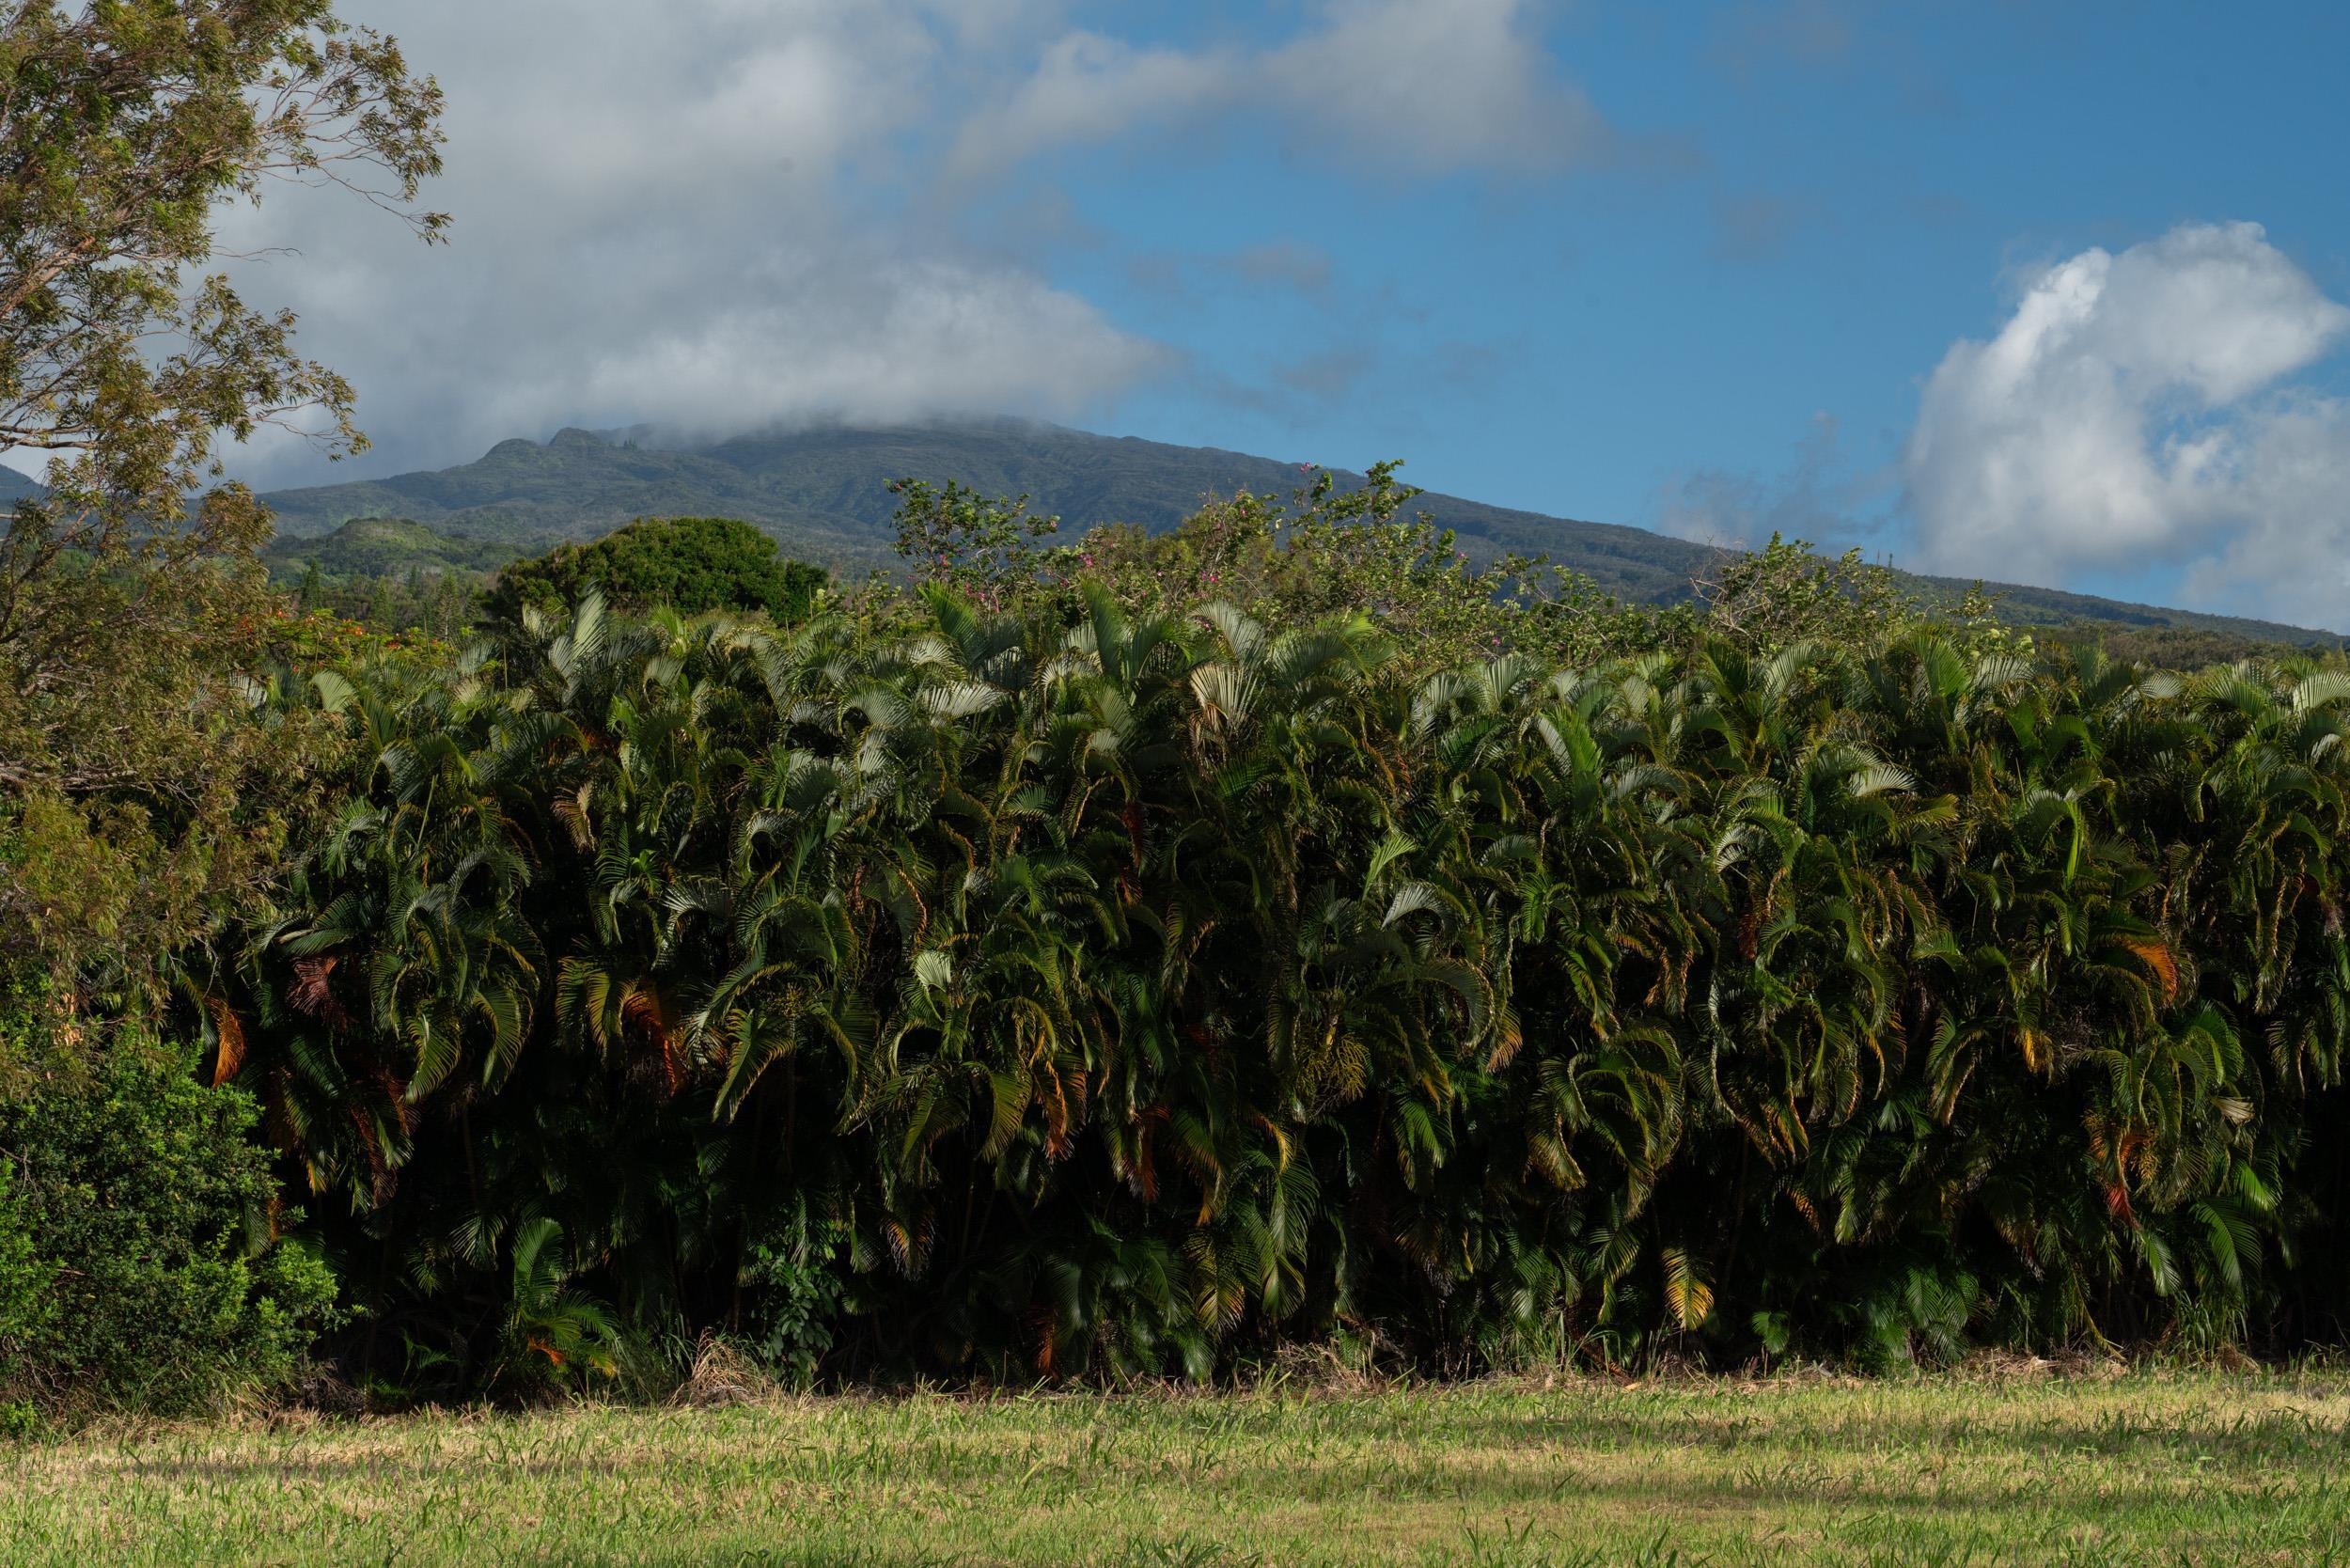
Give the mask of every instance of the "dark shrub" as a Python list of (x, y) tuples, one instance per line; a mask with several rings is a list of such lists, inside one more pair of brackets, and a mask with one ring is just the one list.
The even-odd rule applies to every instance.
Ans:
[(714, 518), (645, 518), (589, 544), (565, 544), (545, 555), (512, 563), (503, 570), (486, 599), (487, 611), (496, 619), (516, 622), (526, 605), (552, 612), (568, 609), (588, 587), (596, 585), (614, 606), (630, 610), (665, 604), (689, 616), (714, 610), (764, 612), (781, 624), (804, 619), (811, 611), (830, 580), (824, 570), (782, 556), (774, 541), (744, 521)]
[(93, 1048), (88, 1039), (62, 1045), (51, 1031), (13, 1020), (0, 1030), (0, 1403), (28, 1398), (49, 1407), (116, 1406), (168, 1413), (199, 1408), (238, 1388), (280, 1386), (296, 1373), (311, 1338), (331, 1313), (332, 1275), (316, 1254), (278, 1234), (299, 1214), (280, 1210), (266, 1153), (248, 1137), (258, 1111), (245, 1092), (198, 1083), (192, 1052), (123, 1029)]

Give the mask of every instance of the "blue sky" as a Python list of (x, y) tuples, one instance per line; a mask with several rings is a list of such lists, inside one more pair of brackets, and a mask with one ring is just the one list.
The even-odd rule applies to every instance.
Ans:
[[(2341, 625), (2350, 615), (2350, 211), (2342, 198), (2350, 8), (2327, 5), (1887, 4), (1814, 0), (1655, 5), (1480, 0), (1086, 6), (1052, 0), (681, 0), (653, 39), (617, 0), (500, 7), (500, 23), (453, 0), (388, 0), (346, 8), (393, 30), (450, 88), (452, 247), (423, 255), (345, 214), (250, 220), (244, 238), (300, 238), (306, 270), (274, 268), (321, 353), (353, 374), (381, 448), (366, 470), (462, 462), (504, 435), (646, 419), (710, 434), (757, 421), (1018, 410), (1114, 431), (1350, 465), (1399, 455), (1417, 483), (1505, 505), (1731, 540), (1784, 527), (1916, 564)], [(291, 452), (265, 450), (257, 478), (324, 478)]]
[[(2350, 207), (2340, 198), (2350, 109), (2338, 74), (2350, 56), (2350, 8), (2076, 7), (2053, 22), (2039, 8), (1831, 6), (1567, 9), (1533, 30), (1559, 80), (1577, 85), (1631, 147), (1568, 167), (1399, 172), (1242, 123), (1199, 141), (1147, 133), (1037, 161), (1007, 200), (1056, 186), (1095, 232), (1055, 259), (1054, 276), (1141, 331), (1185, 347), (1199, 372), (1130, 396), (1114, 422), (1139, 434), (1348, 461), (1397, 453), (1419, 483), (1530, 509), (1655, 526), (1698, 486), (1903, 558), (1912, 552), (1897, 471), (1923, 379), (1956, 337), (1989, 336), (2012, 306), (2021, 276), (2095, 245), (2117, 251), (2193, 221), (2252, 220), (2333, 299), (2350, 298)], [(1286, 244), (1326, 254), (1328, 281), (1292, 289), (1191, 267), (1175, 293), (1152, 258)], [(1227, 11), (1205, 27), (1163, 16), (1130, 35), (1198, 47), (1203, 35), (1277, 36), (1295, 16)], [(2162, 590), (2111, 567), (2080, 573), (2076, 585)], [(1315, 367), (1328, 372), (1308, 390), (1286, 383)], [(1266, 401), (1235, 401), (1232, 380)]]

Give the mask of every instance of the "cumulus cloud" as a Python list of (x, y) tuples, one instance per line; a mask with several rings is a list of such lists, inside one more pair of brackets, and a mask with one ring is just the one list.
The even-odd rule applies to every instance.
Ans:
[(761, 422), (827, 416), (885, 419), (916, 418), (945, 412), (1066, 407), (1073, 391), (1120, 387), (1168, 362), (1167, 351), (1117, 331), (1088, 303), (1017, 273), (981, 271), (950, 259), (909, 263), (877, 256), (858, 273), (821, 264), (798, 274), (780, 268), (772, 287), (679, 324), (656, 329), (597, 357), (577, 383), (520, 388), (525, 403), (549, 404), (565, 396), (607, 412), (653, 403), (661, 422), (686, 432), (722, 434), (741, 428), (747, 409)]
[[(305, 350), (345, 371), (361, 390), (360, 420), (379, 443), (369, 468), (461, 461), (507, 435), (545, 433), (559, 423), (662, 423), (717, 435), (812, 416), (883, 420), (982, 411), (1082, 417), (1163, 368), (1171, 357), (1010, 254), (973, 245), (899, 199), (929, 177), (919, 158), (939, 104), (985, 61), (1030, 57), (1037, 29), (1060, 25), (1050, 5), (934, 6), (927, 0), (678, 0), (655, 17), (632, 1), (371, 0), (368, 20), (400, 38), (415, 68), (435, 73), (448, 93), (446, 173), (427, 197), (457, 217), (453, 244), (428, 254), (380, 215), (330, 191), (277, 190), (262, 208), (226, 211), (225, 248), (258, 255), (236, 269), (255, 299), (297, 309)], [(263, 483), (334, 478), (296, 445), (274, 441), (245, 453), (243, 469)]]
[(1523, 0), (1450, 0), (1436, 6), (1415, 0), (1358, 0), (1334, 8), (1326, 24), (1273, 55), (1267, 87), (1292, 98), (1308, 127), (1352, 149), (1410, 169), (1430, 172), (1483, 165), (1555, 166), (1580, 160), (1601, 149), (1605, 124), (1580, 89), (1562, 80), (1534, 35), (1533, 8)]
[(1236, 57), (1170, 49), (1136, 49), (1118, 39), (1078, 30), (1051, 42), (1034, 71), (1013, 92), (964, 128), (949, 165), (960, 173), (993, 173), (1058, 146), (1099, 143), (1158, 119), (1191, 113), (1236, 98), (1247, 63)]
[(1258, 49), (1137, 49), (1091, 32), (1072, 32), (1051, 45), (1031, 75), (964, 123), (949, 164), (962, 174), (993, 174), (1056, 147), (1100, 144), (1156, 124), (1234, 112), (1271, 113), (1293, 136), (1340, 156), (1419, 174), (1490, 166), (1551, 168), (1584, 161), (1606, 147), (1608, 129), (1581, 90), (1563, 79), (1539, 40), (1529, 0), (1331, 0), (1313, 25), (1286, 42)]
[[(1053, 149), (1245, 114), (1309, 152), (1344, 150), (1386, 170), (1555, 165), (1589, 153), (1606, 129), (1540, 46), (1533, 0), (1323, 0), (1291, 34), (1253, 46), (1157, 47), (1117, 37), (1116, 8), (1093, 7), (1095, 32), (1076, 28), (1074, 0), (678, 0), (654, 15), (634, 0), (368, 0), (366, 20), (400, 39), (415, 68), (435, 73), (447, 92), (447, 173), (426, 196), (457, 218), (452, 245), (428, 253), (343, 193), (278, 189), (260, 209), (225, 209), (223, 243), (252, 300), (300, 314), (303, 349), (352, 378), (375, 448), (366, 472), (461, 462), (508, 435), (643, 423), (713, 436), (808, 418), (897, 420), (979, 412), (1099, 419), (1135, 387), (1189, 372), (1182, 354), (1129, 329), (1045, 274), (1044, 247), (1081, 243), (1079, 217), (953, 199), (978, 171), (995, 173)], [(1310, 245), (1287, 242), (1162, 262), (1171, 287), (1323, 294), (1331, 285), (1331, 259)], [(269, 431), (237, 455), (240, 476), (270, 486), (338, 478), (301, 441)]]
[(2291, 380), (2350, 340), (2350, 309), (2331, 300), (2253, 224), (2188, 225), (2117, 254), (2092, 248), (2030, 278), (2012, 317), (1992, 340), (1955, 343), (1928, 381), (1902, 463), (1924, 566), (1954, 573), (2063, 583), (2085, 572), (2170, 571), (2199, 604), (2282, 619), (2342, 624), (2350, 585), (2350, 403)]

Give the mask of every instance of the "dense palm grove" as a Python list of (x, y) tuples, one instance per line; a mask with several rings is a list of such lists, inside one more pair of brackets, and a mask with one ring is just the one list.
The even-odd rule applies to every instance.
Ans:
[(2341, 1343), (2342, 1061), (2350, 1001), (2343, 924), (2350, 675), (2283, 661), (2177, 677), (2068, 653), (2039, 659), (1935, 618), (1884, 616), (1873, 637), (1758, 643), (1714, 628), (1567, 668), (1512, 650), (1436, 665), (1359, 614), (1270, 625), (1223, 602), (1146, 614), (1098, 584), (989, 615), (938, 586), (915, 614), (621, 619), (594, 596), (446, 665), (386, 655), (270, 684), (266, 722), (329, 722), (347, 738), (345, 792), (269, 912), (192, 949), (180, 980), (214, 1079), (249, 1090), (356, 1316), (327, 1346), (350, 1376), (401, 1388), (536, 1387), (652, 1378), (713, 1331), (803, 1377), (1204, 1375), (1302, 1342), (1436, 1371), (1576, 1356), (1944, 1358), (1969, 1345)]

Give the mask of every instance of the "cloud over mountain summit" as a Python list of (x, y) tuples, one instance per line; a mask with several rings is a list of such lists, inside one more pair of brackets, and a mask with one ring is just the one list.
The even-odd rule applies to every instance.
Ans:
[(1928, 380), (1902, 463), (1919, 530), (1920, 563), (1930, 570), (2061, 582), (2084, 568), (2123, 572), (2156, 564), (2179, 568), (2199, 601), (2268, 606), (2280, 614), (2339, 621), (2350, 573), (2350, 402), (2292, 381), (2350, 338), (2350, 309), (2326, 295), (2252, 223), (2190, 224), (2115, 254), (2094, 247), (2038, 273), (1996, 337), (1955, 343)]

